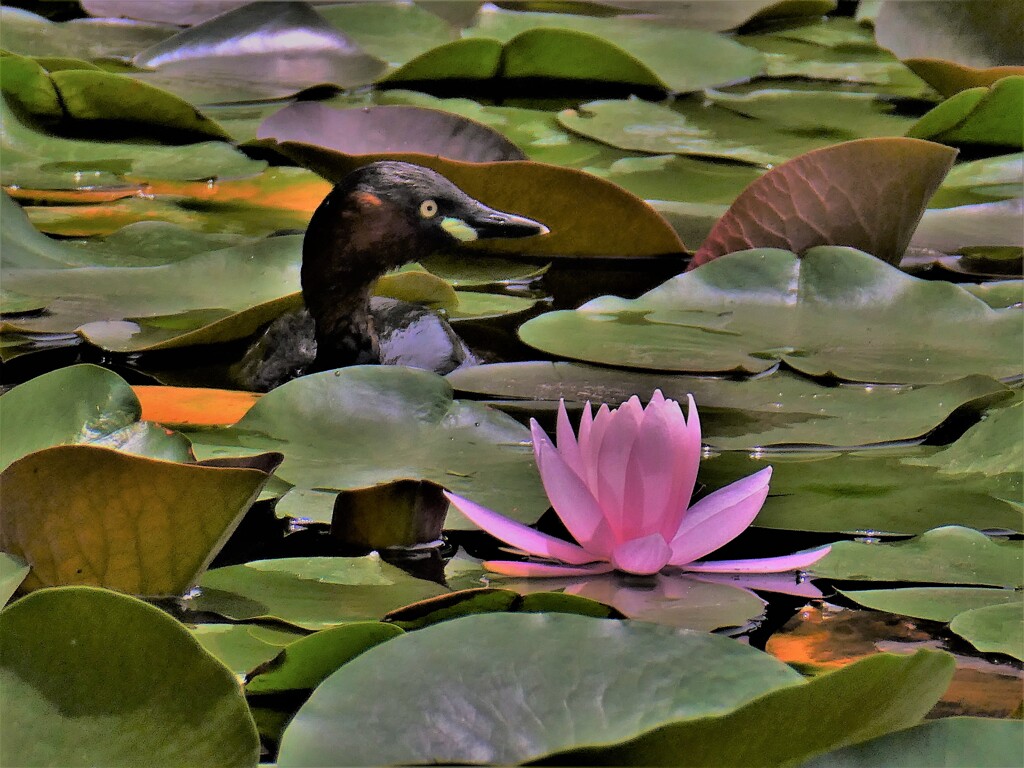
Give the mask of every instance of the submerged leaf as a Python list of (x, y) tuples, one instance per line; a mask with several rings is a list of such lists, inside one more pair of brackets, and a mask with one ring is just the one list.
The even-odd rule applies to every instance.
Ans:
[(689, 270), (725, 254), (750, 248), (771, 247), (783, 248), (799, 254), (814, 246), (829, 245), (849, 246), (870, 253), (891, 264), (899, 264), (929, 200), (952, 165), (956, 152), (939, 145), (902, 138), (858, 140), (811, 152), (778, 166), (750, 184), (716, 225), (693, 258)]

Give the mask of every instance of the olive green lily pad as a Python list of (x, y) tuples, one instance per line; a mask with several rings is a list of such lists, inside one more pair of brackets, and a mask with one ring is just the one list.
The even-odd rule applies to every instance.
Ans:
[(926, 114), (907, 131), (907, 136), (931, 140), (954, 145), (982, 144), (1019, 149), (1024, 145), (1020, 126), (1024, 119), (1024, 74), (1001, 78), (990, 87), (971, 88), (960, 92), (945, 101)]
[(184, 594), (194, 585), (255, 500), (280, 459), (280, 454), (266, 454), (219, 466), (158, 461), (87, 445), (63, 445), (36, 451), (12, 463), (0, 475), (3, 485), (3, 515), (0, 521), (0, 548), (25, 559), (32, 569), (23, 586), (29, 590), (58, 585), (89, 584), (145, 596), (172, 596)]
[(439, 156), (469, 162), (481, 162), (525, 159), (523, 152), (500, 133), (482, 124), (447, 112), (413, 106), (390, 105), (343, 109), (336, 109), (313, 102), (299, 102), (285, 107), (264, 120), (257, 131), (257, 138), (313, 144), (351, 155), (376, 155), (396, 152)]
[(1024, 562), (1024, 549), (1019, 541), (997, 541), (975, 530), (958, 526), (948, 526), (929, 531), (909, 541), (890, 543), (836, 542), (830, 553), (811, 568), (816, 575), (837, 579), (871, 581), (910, 581), (952, 584), (972, 584), (1019, 587), (1024, 586), (1022, 566)]
[(944, 208), (1018, 197), (1024, 184), (1024, 153), (1010, 153), (957, 164), (950, 170), (936, 194), (929, 203), (929, 208)]
[(1019, 225), (1024, 213), (1024, 198), (1018, 197), (1013, 199), (936, 209), (930, 209), (925, 212), (911, 240), (911, 245), (918, 248), (929, 248), (945, 253), (953, 253), (966, 247), (987, 246), (1024, 247), (1024, 236)]
[(392, 68), (397, 68), (429, 50), (454, 40), (455, 32), (445, 20), (431, 12), (428, 6), (410, 4), (366, 2), (332, 5), (318, 9), (320, 14), (349, 38), (362, 47), (364, 51), (384, 61)]
[(1024, 302), (1024, 281), (1018, 280), (1004, 280), (973, 284), (966, 284), (964, 288), (994, 308), (1021, 307)]
[(228, 12), (183, 31), (136, 54), (132, 61), (136, 66), (157, 70), (152, 73), (132, 74), (145, 82), (156, 85), (198, 104), (264, 100), (287, 97), (307, 88), (322, 85), (349, 88), (370, 83), (387, 65), (362, 50), (306, 3), (252, 3)]
[[(576, 751), (569, 756), (574, 764), (677, 766), (680, 754), (686, 754), (686, 765), (699, 766), (739, 765), (768, 768), (802, 765), (806, 758), (826, 751), (914, 725), (919, 722), (947, 688), (954, 671), (954, 659), (948, 654), (922, 650), (911, 656), (877, 654), (795, 686), (774, 690), (727, 714), (668, 725), (645, 734), (625, 744)], [(552, 761), (565, 760), (565, 755), (552, 757)]]
[[(520, 763), (572, 748), (621, 741), (667, 723), (729, 712), (763, 693), (800, 683), (799, 675), (772, 657), (722, 637), (670, 629), (648, 624), (557, 614), (498, 613), (469, 616), (408, 633), (363, 654), (331, 675), (301, 708), (282, 736), (278, 760), (279, 766), (427, 763)], [(375, 690), (372, 700), (357, 692)]]
[(805, 768), (872, 768), (885, 764), (897, 764), (906, 768), (959, 768), (968, 765), (978, 768), (1001, 768), (1020, 764), (1024, 759), (1024, 725), (1020, 720), (1002, 720), (984, 717), (948, 717), (929, 721), (825, 754), (805, 764)]
[(5, 692), (0, 707), (0, 757), (5, 765), (172, 765), (194, 763), (241, 767), (255, 765), (261, 752), (256, 728), (236, 679), (227, 668), (198, 645), (186, 628), (160, 610), (137, 599), (96, 588), (70, 587), (39, 592), (24, 598), (0, 613), (0, 627), (5, 641), (0, 646), (0, 684)]
[(799, 254), (814, 246), (835, 245), (855, 247), (894, 265), (899, 264), (931, 197), (953, 163), (956, 153), (941, 145), (902, 138), (855, 140), (810, 152), (770, 170), (744, 190), (712, 230), (691, 261), (690, 270), (725, 254), (752, 248), (770, 247), (787, 249)]
[(841, 594), (861, 605), (876, 610), (935, 621), (948, 622), (961, 613), (977, 608), (995, 605), (1015, 604), (1024, 612), (1020, 591), (1004, 589), (961, 587), (917, 587), (913, 588), (867, 590), (840, 590)]
[(207, 571), (200, 582), (200, 593), (189, 601), (189, 609), (197, 611), (207, 611), (240, 621), (256, 619), (278, 621), (305, 629), (317, 630), (343, 624), (376, 620), (395, 608), (447, 592), (444, 588), (432, 582), (417, 579), (382, 561), (377, 554), (359, 558), (328, 557), (296, 558), (257, 561)]
[[(517, 519), (533, 523), (549, 506), (534, 465), (528, 430), (508, 416), (478, 404), (452, 400), (452, 389), (442, 377), (423, 371), (392, 366), (361, 366), (304, 376), (267, 393), (235, 426), (217, 430), (188, 432), (198, 457), (209, 457), (256, 453), (269, 449), (282, 451), (286, 458), (276, 476), (325, 501), (329, 516), (336, 492), (402, 479), (427, 479)], [(476, 527), (451, 510), (445, 527), (467, 529)]]
[(858, 381), (896, 383), (938, 383), (978, 372), (1002, 379), (1020, 376), (1024, 331), (1017, 310), (994, 310), (958, 286), (913, 278), (867, 254), (844, 247), (814, 247), (801, 258), (782, 250), (758, 249), (726, 255), (667, 282), (633, 301), (601, 296), (576, 310), (546, 313), (525, 323), (518, 331), (523, 341), (547, 353), (594, 363), (673, 372), (763, 372), (781, 360), (800, 373)]
[[(944, 475), (929, 467), (908, 466), (901, 458), (876, 449), (858, 454), (824, 456), (820, 454), (755, 452), (754, 457), (732, 452), (706, 459), (701, 463), (700, 478), (709, 488), (718, 488), (770, 465), (774, 468), (770, 494), (756, 520), (756, 525), (790, 530), (847, 532), (876, 536), (880, 534), (917, 534), (943, 525), (969, 525), (988, 529), (1024, 531), (1024, 492), (1019, 472), (990, 478), (980, 475)], [(930, 447), (901, 451), (903, 457), (925, 456), (936, 451)]]
[(247, 695), (268, 694), (296, 691), (310, 691), (338, 668), (373, 647), (402, 634), (403, 630), (396, 625), (373, 621), (375, 622), (356, 622), (322, 630), (291, 643), (272, 658), (248, 674), (245, 688)]
[(453, 371), (446, 378), (458, 392), (484, 398), (525, 400), (524, 407), (551, 410), (558, 399), (565, 399), (570, 409), (578, 409), (585, 400), (617, 406), (636, 394), (645, 402), (656, 388), (677, 401), (692, 393), (700, 409), (703, 442), (724, 450), (751, 449), (775, 445), (816, 445), (852, 448), (872, 444), (902, 441), (924, 436), (955, 412), (975, 412), (1009, 396), (1008, 388), (986, 377), (974, 376), (938, 385), (914, 388), (846, 384), (830, 388), (784, 371), (744, 381), (692, 376), (674, 376), (571, 363), (525, 362), (473, 366)]
[(190, 630), (195, 638), (205, 650), (218, 659), (238, 677), (244, 679), (245, 675), (260, 665), (269, 661), (279, 654), (283, 647), (300, 639), (306, 635), (295, 632), (266, 627), (258, 627), (258, 635), (250, 624), (200, 624)]
[(140, 50), (174, 35), (175, 28), (163, 24), (131, 23), (108, 19), (80, 19), (59, 23), (52, 22), (36, 14), (18, 8), (4, 7), (0, 11), (0, 48), (20, 55), (48, 57), (70, 57), (90, 59), (130, 57)]
[(1013, 403), (1000, 408), (993, 408), (980, 423), (973, 426), (952, 445), (926, 459), (907, 459), (906, 464), (935, 467), (942, 475), (960, 475), (978, 473), (989, 476), (1018, 473), (1024, 462), (1024, 445), (1021, 440), (1021, 428), (1024, 423), (1024, 402), (1018, 397)]
[(0, 607), (6, 604), (24, 580), (30, 569), (29, 565), (22, 559), (2, 551), (0, 555)]
[(950, 623), (950, 629), (965, 639), (981, 651), (987, 653), (1002, 653), (1024, 661), (1024, 604), (1019, 600), (1013, 603), (981, 607), (966, 611), (956, 616)]

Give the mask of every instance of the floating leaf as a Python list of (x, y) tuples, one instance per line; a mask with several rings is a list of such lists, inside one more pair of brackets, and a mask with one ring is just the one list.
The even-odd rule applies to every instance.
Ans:
[(906, 464), (935, 467), (941, 474), (958, 475), (977, 473), (993, 476), (1018, 472), (1024, 461), (1024, 446), (1020, 439), (1020, 429), (1024, 412), (1024, 402), (1019, 399), (1005, 407), (992, 409), (981, 423), (974, 425), (954, 444), (926, 459), (907, 459)]
[(896, 763), (907, 768), (957, 768), (968, 765), (978, 768), (1003, 768), (1021, 763), (1024, 758), (1024, 724), (1019, 720), (1003, 720), (984, 717), (947, 717), (933, 720), (823, 755), (805, 764), (805, 768), (873, 768), (880, 765)]
[(4, 488), (0, 540), (3, 550), (24, 558), (33, 569), (24, 584), (27, 590), (56, 585), (89, 584), (145, 596), (175, 596), (189, 591), (248, 510), (280, 460), (280, 454), (267, 454), (217, 467), (152, 460), (92, 446), (69, 445), (39, 450), (9, 465), (0, 476)]
[[(549, 507), (534, 465), (528, 430), (504, 414), (470, 402), (453, 401), (451, 387), (440, 377), (424, 371), (392, 366), (360, 366), (306, 376), (290, 382), (265, 395), (235, 426), (221, 430), (188, 433), (199, 456), (206, 457), (254, 453), (270, 449), (283, 451), (286, 458), (276, 476), (319, 497), (327, 522), (338, 491), (406, 479), (427, 479), (522, 521), (533, 522)], [(446, 522), (446, 528), (476, 528), (452, 510)]]
[(1024, 661), (1024, 606), (1019, 600), (1013, 603), (976, 608), (957, 615), (950, 623), (950, 629), (965, 639), (981, 651), (987, 653), (1002, 653)]
[(1022, 324), (1016, 310), (993, 310), (956, 285), (912, 278), (868, 255), (845, 247), (815, 247), (801, 258), (781, 250), (761, 249), (731, 254), (673, 279), (632, 301), (602, 296), (573, 311), (550, 312), (529, 321), (518, 330), (523, 341), (548, 353), (585, 361), (634, 368), (684, 372), (763, 372), (780, 360), (804, 374), (874, 382), (935, 383), (981, 372), (1003, 379), (1021, 375)]
[(0, 607), (6, 604), (24, 580), (30, 569), (29, 565), (20, 558), (5, 552), (0, 552)]
[[(201, 624), (191, 629), (193, 635), (203, 648), (219, 660), (237, 676), (241, 678), (258, 666), (271, 660), (281, 652), (283, 646), (301, 639), (306, 635), (265, 627), (255, 627), (239, 624)], [(259, 636), (252, 630), (258, 630)]]
[[(917, 724), (944, 692), (954, 672), (954, 660), (948, 654), (922, 650), (912, 656), (878, 654), (798, 685), (775, 690), (723, 716), (670, 724), (641, 736), (627, 744), (576, 751), (570, 755), (574, 764), (678, 766), (681, 753), (686, 755), (686, 765), (699, 766), (737, 765), (770, 767), (801, 764), (808, 756)], [(784, 728), (774, 727), (781, 722), (787, 723)]]
[(613, 2), (601, 2), (602, 6), (612, 6), (625, 12), (649, 14), (660, 20), (680, 22), (690, 28), (717, 31), (733, 30), (748, 23), (756, 24), (784, 20), (791, 22), (823, 15), (836, 8), (835, 0), (816, 0), (792, 2), (785, 0), (745, 0), (741, 2), (722, 3), (715, 0), (693, 0), (683, 3), (666, 3), (656, 0), (646, 2), (642, 0), (617, 0)]
[(969, 2), (958, 2), (927, 0), (910, 4), (891, 2), (882, 4), (875, 22), (876, 39), (880, 45), (891, 50), (921, 77), (947, 97), (967, 88), (990, 85), (997, 79), (1013, 74), (1024, 74), (1024, 68), (1019, 46), (1012, 31), (1024, 27), (1024, 14), (1015, 0), (996, 0), (987, 3), (985, 13), (977, 13), (977, 8)]
[(933, 249), (947, 253), (952, 253), (966, 247), (979, 246), (1024, 246), (1024, 239), (1019, 224), (1024, 214), (1024, 199), (1019, 197), (1015, 199), (938, 209), (926, 210), (911, 240), (912, 247)]
[(135, 386), (133, 390), (141, 405), (143, 418), (166, 425), (211, 426), (234, 424), (257, 402), (261, 395), (256, 393), (193, 387)]
[[(274, 149), (299, 164), (337, 182), (357, 166), (379, 159), (405, 160), (426, 166), (446, 176), (469, 195), (501, 210), (508, 210), (541, 221), (551, 229), (551, 233), (540, 238), (509, 241), (487, 241), (486, 252), (525, 254), (533, 256), (597, 256), (630, 257), (680, 253), (684, 247), (669, 224), (644, 202), (614, 184), (578, 170), (525, 161), (509, 161), (498, 163), (467, 163), (418, 155), (350, 156), (314, 145), (287, 142), (273, 145)], [(579, 206), (580, 197), (587, 198), (587, 206)]]
[(1021, 307), (1024, 303), (1024, 281), (1018, 280), (1006, 280), (964, 285), (965, 289), (994, 308)]
[(970, 88), (959, 92), (927, 113), (907, 131), (907, 136), (955, 145), (981, 144), (1020, 149), (1024, 144), (1020, 129), (1024, 116), (1024, 75), (1017, 75), (1002, 78), (989, 87)]
[(1024, 586), (1021, 567), (1024, 562), (1024, 552), (1019, 541), (996, 541), (975, 530), (957, 526), (949, 526), (932, 530), (907, 542), (886, 543), (836, 542), (830, 553), (811, 569), (816, 575), (837, 579), (873, 581), (910, 581), (955, 584), (987, 584), (995, 586)]
[(448, 592), (443, 587), (428, 581), (417, 579), (384, 562), (375, 553), (363, 558), (328, 557), (292, 558), (258, 561), (208, 571), (200, 582), (200, 594), (189, 601), (189, 609), (201, 612), (208, 611), (239, 621), (255, 619), (275, 620), (306, 629), (317, 630), (342, 624), (379, 619), (388, 612), (403, 605)]
[[(358, 657), (326, 680), (299, 711), (281, 738), (279, 766), (426, 763), (521, 763), (571, 748), (619, 742), (670, 722), (725, 713), (771, 690), (799, 684), (799, 675), (769, 656), (722, 637), (686, 632), (647, 624), (555, 614), (496, 614), (473, 616), (445, 622), (397, 638)], [(373, 689), (374, 698), (358, 692)]]
[(39, 592), (20, 600), (0, 613), (0, 631), (5, 639), (0, 648), (0, 684), (5, 692), (0, 704), (0, 759), (6, 765), (130, 765), (142, 762), (165, 765), (192, 763), (240, 767), (256, 765), (260, 751), (256, 728), (237, 683), (230, 671), (199, 646), (180, 622), (140, 600), (96, 588), (70, 587)]
[(861, 605), (876, 610), (935, 621), (948, 622), (961, 613), (977, 608), (995, 605), (1015, 604), (1023, 610), (1020, 593), (1014, 590), (1002, 589), (958, 587), (921, 587), (911, 588), (848, 591), (840, 590), (841, 594)]
[[(674, 376), (570, 363), (528, 362), (473, 366), (453, 371), (446, 378), (458, 392), (494, 399), (522, 399), (524, 410), (552, 408), (560, 398), (579, 407), (585, 400), (617, 406), (637, 394), (644, 402), (656, 388), (677, 401), (692, 393), (701, 410), (703, 442), (721, 449), (734, 450), (776, 445), (808, 444), (847, 447), (906, 440), (923, 436), (960, 408), (976, 410), (1008, 395), (1008, 389), (987, 377), (973, 376), (939, 385), (915, 388), (844, 385), (830, 388), (784, 371), (742, 381), (692, 376)], [(496, 404), (503, 409), (518, 410), (514, 402)]]
[(755, 181), (739, 196), (696, 253), (689, 268), (697, 267), (725, 254), (750, 248), (777, 247), (801, 253), (812, 247), (826, 245), (848, 246), (868, 252), (891, 264), (899, 264), (928, 202), (955, 159), (955, 152), (938, 145), (901, 138), (856, 140), (811, 152), (775, 168)]
[(386, 62), (392, 68), (397, 68), (427, 51), (451, 41), (455, 34), (452, 28), (445, 20), (431, 12), (430, 8), (413, 4), (383, 3), (368, 2), (339, 5), (330, 5), (318, 9), (319, 13), (333, 25), (358, 44), (368, 53)]
[(132, 0), (81, 0), (82, 9), (90, 16), (124, 18), (182, 26), (190, 26), (201, 23), (225, 12), (246, 4), (244, 0), (173, 0), (169, 3), (156, 5), (140, 4)]
[(412, 106), (378, 106), (338, 110), (313, 102), (299, 102), (285, 107), (264, 120), (257, 131), (257, 138), (313, 144), (350, 155), (375, 155), (393, 153), (434, 155), (467, 162), (481, 162), (525, 159), (523, 152), (497, 131), (479, 123), (445, 112)]
[(0, 11), (0, 48), (18, 54), (29, 56), (51, 56), (90, 59), (130, 57), (143, 48), (164, 40), (174, 33), (174, 28), (161, 24), (131, 23), (107, 19), (76, 19), (61, 23), (54, 23), (36, 14), (18, 8), (4, 7)]
[(245, 690), (248, 695), (269, 694), (298, 691), (311, 691), (338, 668), (373, 647), (402, 634), (403, 630), (396, 625), (379, 622), (356, 622), (322, 630), (291, 643), (273, 658), (248, 675)]
[(136, 66), (156, 69), (156, 73), (133, 75), (196, 103), (252, 101), (287, 97), (312, 86), (327, 84), (347, 88), (369, 83), (385, 68), (384, 63), (360, 49), (306, 3), (250, 3), (183, 31), (138, 53), (132, 61)]

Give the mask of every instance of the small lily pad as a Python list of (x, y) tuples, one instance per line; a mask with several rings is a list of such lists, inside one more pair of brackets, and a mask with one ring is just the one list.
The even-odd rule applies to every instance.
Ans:
[(956, 145), (982, 144), (1020, 149), (1024, 144), (1020, 129), (1021, 124), (1024, 120), (1024, 74), (1001, 78), (988, 88), (980, 87), (961, 91), (945, 101), (926, 114), (908, 130), (907, 136)]
[(840, 245), (860, 249), (894, 265), (900, 262), (928, 202), (953, 163), (956, 153), (939, 145), (900, 138), (888, 138), (848, 142), (811, 152), (773, 169), (747, 187), (712, 230), (690, 263), (689, 270), (725, 254), (750, 248), (775, 247), (802, 253), (813, 246)]
[(5, 641), (0, 646), (0, 684), (5, 692), (0, 705), (0, 757), (5, 765), (132, 765), (141, 761), (164, 765), (198, 762), (210, 765), (253, 766), (261, 753), (256, 728), (236, 679), (227, 668), (198, 645), (186, 628), (160, 610), (137, 599), (96, 588), (70, 587), (43, 591), (20, 600), (0, 613), (0, 627)]
[(1013, 402), (1001, 408), (993, 408), (980, 423), (973, 426), (951, 446), (926, 459), (908, 459), (905, 464), (934, 467), (943, 475), (961, 475), (978, 473), (989, 476), (1018, 473), (1024, 461), (1024, 446), (1020, 440), (1022, 420), (1024, 420), (1024, 403), (1019, 397)]
[(207, 571), (200, 583), (200, 593), (189, 601), (190, 610), (212, 612), (237, 621), (257, 619), (278, 621), (305, 629), (317, 630), (343, 624), (376, 620), (397, 607), (448, 592), (444, 588), (432, 582), (417, 579), (382, 561), (377, 554), (360, 558), (320, 557), (257, 561)]
[(518, 330), (523, 341), (550, 354), (606, 365), (677, 372), (763, 372), (779, 361), (807, 375), (890, 383), (935, 383), (982, 372), (1000, 379), (1020, 376), (1024, 327), (1016, 310), (994, 310), (955, 285), (912, 278), (874, 257), (846, 247), (813, 247), (801, 258), (781, 250), (759, 249), (730, 254), (669, 281), (632, 301), (602, 296), (573, 311), (550, 312), (529, 321)]
[(1022, 566), (1024, 562), (1024, 549), (1019, 541), (996, 541), (978, 531), (958, 526), (949, 526), (931, 530), (910, 541), (889, 543), (837, 542), (829, 553), (811, 569), (817, 575), (835, 579), (873, 581), (910, 581), (952, 584), (980, 584), (1023, 587)]
[(253, 633), (253, 627), (247, 625), (222, 623), (224, 624), (201, 624), (191, 629), (193, 635), (203, 648), (219, 660), (237, 676), (243, 679), (248, 672), (269, 661), (279, 654), (283, 647), (302, 638), (304, 634), (265, 627), (259, 627), (259, 635)]
[(1002, 653), (1024, 661), (1024, 606), (1019, 600), (1013, 603), (976, 608), (957, 615), (950, 623), (950, 629), (965, 639), (981, 651), (987, 653)]
[(225, 466), (208, 466), (159, 461), (86, 445), (65, 445), (36, 451), (12, 463), (0, 475), (3, 485), (3, 515), (0, 521), (0, 547), (26, 560), (32, 569), (23, 586), (28, 590), (57, 585), (84, 584), (101, 586), (136, 595), (167, 596), (182, 595), (193, 586), (259, 494), (280, 459), (280, 454), (266, 454)]
[(996, 605), (1015, 604), (1019, 610), (1024, 611), (1020, 591), (1005, 589), (959, 587), (917, 587), (913, 588), (867, 590), (840, 590), (841, 594), (861, 605), (876, 610), (935, 621), (949, 622), (959, 614), (978, 608)]

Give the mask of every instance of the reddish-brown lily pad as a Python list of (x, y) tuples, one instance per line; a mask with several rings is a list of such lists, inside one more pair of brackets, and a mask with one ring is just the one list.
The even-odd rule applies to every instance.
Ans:
[(265, 119), (257, 131), (257, 138), (309, 143), (354, 155), (364, 155), (394, 152), (413, 152), (472, 162), (477, 162), (525, 159), (525, 154), (504, 136), (488, 126), (448, 112), (412, 106), (378, 106), (338, 110), (315, 102), (300, 102), (288, 106)]
[(900, 261), (928, 202), (953, 163), (957, 151), (932, 142), (903, 138), (874, 138), (847, 142), (807, 153), (774, 168), (746, 188), (712, 230), (690, 264), (691, 269), (726, 254), (757, 247), (777, 247), (799, 253), (818, 245), (850, 246), (872, 254), (892, 265)]
[(0, 476), (2, 487), (2, 513), (0, 517), (0, 548), (25, 560), (32, 568), (22, 587), (29, 591), (47, 586), (94, 585), (142, 596), (172, 596), (186, 593), (196, 582), (252, 504), (283, 457), (273, 452), (243, 459), (215, 460), (194, 465), (154, 460), (94, 446), (68, 445), (39, 450), (11, 464)]

